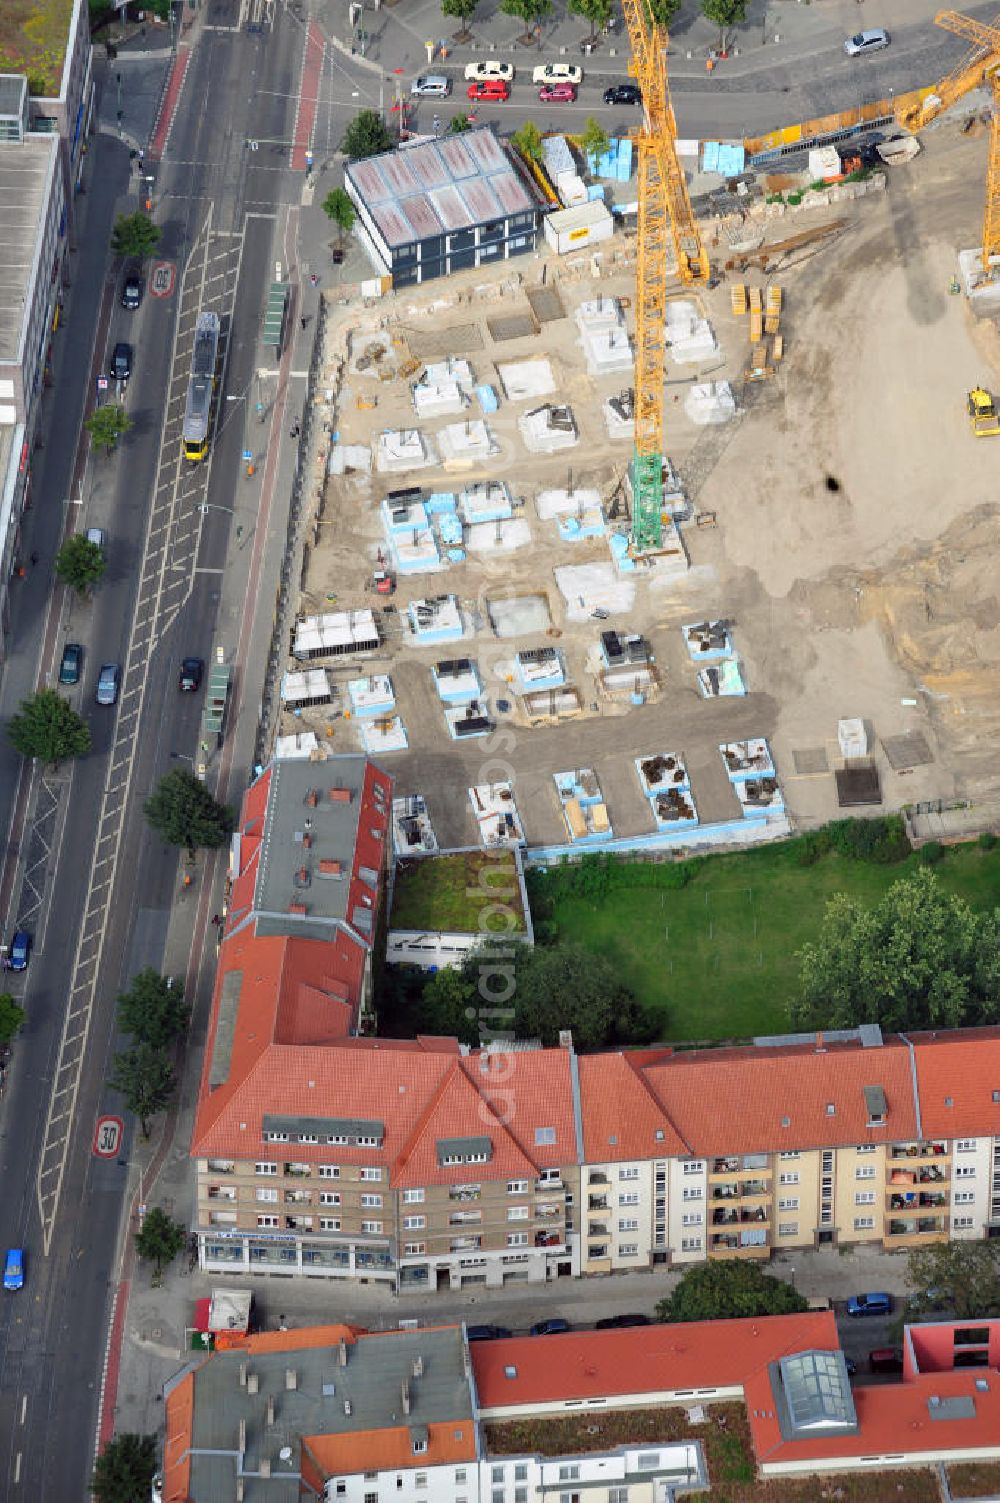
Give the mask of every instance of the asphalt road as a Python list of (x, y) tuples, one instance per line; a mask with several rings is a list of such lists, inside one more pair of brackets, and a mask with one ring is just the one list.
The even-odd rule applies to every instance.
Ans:
[[(137, 968), (161, 962), (178, 862), (145, 828), (140, 803), (175, 754), (196, 756), (202, 696), (179, 695), (177, 664), (188, 653), (209, 659), (241, 473), (244, 403), (225, 399), (251, 390), (262, 302), (269, 277), (275, 204), (299, 190), (273, 159), (256, 164), (243, 147), (248, 134), (288, 140), (292, 131), (301, 35), (295, 18), (283, 14), (269, 37), (208, 29), (196, 49), (155, 193), (163, 237), (159, 255), (178, 264), (178, 286), (169, 300), (146, 296), (137, 314), (119, 308), (112, 277), (96, 322), (105, 351), (122, 337), (135, 345), (135, 370), (125, 399), (135, 425), (115, 456), (95, 460), (82, 518), (107, 530), (109, 569), (90, 606), (74, 606), (51, 651), (55, 668), (63, 639), (81, 640), (86, 650), (83, 681), (71, 694), (93, 729), (92, 754), (47, 780), (21, 849), (36, 856), (33, 886), (22, 893), (15, 913), (28, 916), (37, 941), (29, 972), (14, 985), (29, 1014), (9, 1075), (0, 1121), (0, 1246), (26, 1247), (25, 1290), (0, 1300), (0, 1494), (43, 1502), (83, 1498), (92, 1457), (114, 1268), (130, 1149), (106, 1164), (91, 1155), (97, 1115), (121, 1110), (104, 1083), (115, 1044), (114, 998)], [(192, 249), (208, 303), (223, 308), (229, 360), (211, 463), (194, 483), (176, 462), (178, 418), (172, 402), (162, 460), (158, 465), (165, 400), (177, 386), (174, 341), (182, 266)], [(75, 447), (70, 410), (91, 377), (84, 329), (79, 348), (63, 362), (54, 404), (70, 413), (59, 439)], [(91, 192), (117, 198), (128, 179), (127, 151), (115, 142), (95, 142)], [(106, 660), (126, 665), (119, 711), (100, 709), (92, 699), (97, 669)], [(26, 611), (20, 652), (37, 655), (45, 602), (39, 590), (30, 625)], [(49, 493), (36, 492), (36, 506), (54, 516), (62, 498), (54, 468)], [(228, 28), (233, 6), (216, 0), (205, 20)], [(183, 317), (178, 332), (178, 362), (189, 352)], [(99, 281), (103, 242), (88, 246)], [(102, 867), (101, 841), (109, 830), (109, 865)]]

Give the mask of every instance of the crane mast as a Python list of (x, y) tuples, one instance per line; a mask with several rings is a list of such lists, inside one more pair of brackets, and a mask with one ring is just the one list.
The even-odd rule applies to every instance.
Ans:
[(666, 64), (667, 34), (651, 20), (646, 0), (622, 0), (632, 55), (631, 70), (642, 92), (644, 125), (637, 138), (638, 168), (638, 233), (636, 281), (635, 442), (632, 471), (633, 505), (632, 551), (645, 552), (659, 547), (661, 540), (665, 352), (665, 326), (669, 253), (672, 247), (678, 277), (686, 285), (708, 281), (709, 259), (702, 244), (683, 173), (676, 155), (676, 126), (669, 93)]

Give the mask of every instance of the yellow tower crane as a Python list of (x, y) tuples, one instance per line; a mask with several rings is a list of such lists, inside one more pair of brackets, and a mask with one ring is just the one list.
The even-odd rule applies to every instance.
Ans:
[(986, 201), (982, 233), (981, 264), (984, 278), (994, 276), (1000, 271), (1000, 14), (990, 24), (982, 23), (950, 9), (936, 14), (935, 24), (967, 39), (973, 44), (973, 51), (919, 103), (897, 110), (897, 118), (902, 126), (915, 133), (974, 89), (989, 81), (992, 88), (992, 108), (988, 160)]
[(669, 254), (672, 247), (679, 279), (686, 285), (708, 281), (709, 259), (702, 243), (675, 146), (676, 124), (669, 93), (666, 64), (667, 34), (651, 20), (646, 0), (622, 0), (631, 49), (630, 70), (642, 91), (643, 127), (636, 139), (638, 155), (638, 221), (635, 387), (635, 443), (632, 471), (633, 509), (633, 549), (639, 553), (659, 547), (661, 540), (665, 351), (665, 327)]

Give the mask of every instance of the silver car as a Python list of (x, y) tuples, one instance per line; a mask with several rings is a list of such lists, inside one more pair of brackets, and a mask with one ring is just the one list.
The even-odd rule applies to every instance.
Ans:
[(411, 85), (410, 94), (414, 97), (446, 98), (451, 92), (451, 81), (443, 75), (422, 75), (415, 79)]
[(866, 53), (881, 50), (889, 46), (890, 40), (888, 33), (880, 28), (863, 30), (844, 42), (844, 51), (849, 56), (856, 56)]
[(117, 701), (121, 671), (119, 663), (105, 663), (100, 669), (95, 695), (97, 704), (103, 706), (113, 706)]

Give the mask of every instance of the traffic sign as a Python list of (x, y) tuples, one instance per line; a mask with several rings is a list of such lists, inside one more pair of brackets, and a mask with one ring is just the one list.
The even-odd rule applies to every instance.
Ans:
[(174, 288), (176, 276), (176, 268), (173, 262), (161, 261), (153, 265), (150, 276), (150, 291), (153, 296), (163, 298), (169, 297)]
[(109, 386), (109, 379), (105, 376), (98, 376), (96, 384), (98, 391), (106, 391)]
[(93, 1143), (93, 1155), (110, 1160), (117, 1157), (123, 1139), (124, 1127), (122, 1119), (116, 1116), (101, 1116), (97, 1122)]
[(253, 451), (247, 449), (243, 449), (242, 458), (244, 462), (248, 463), (253, 460)]

